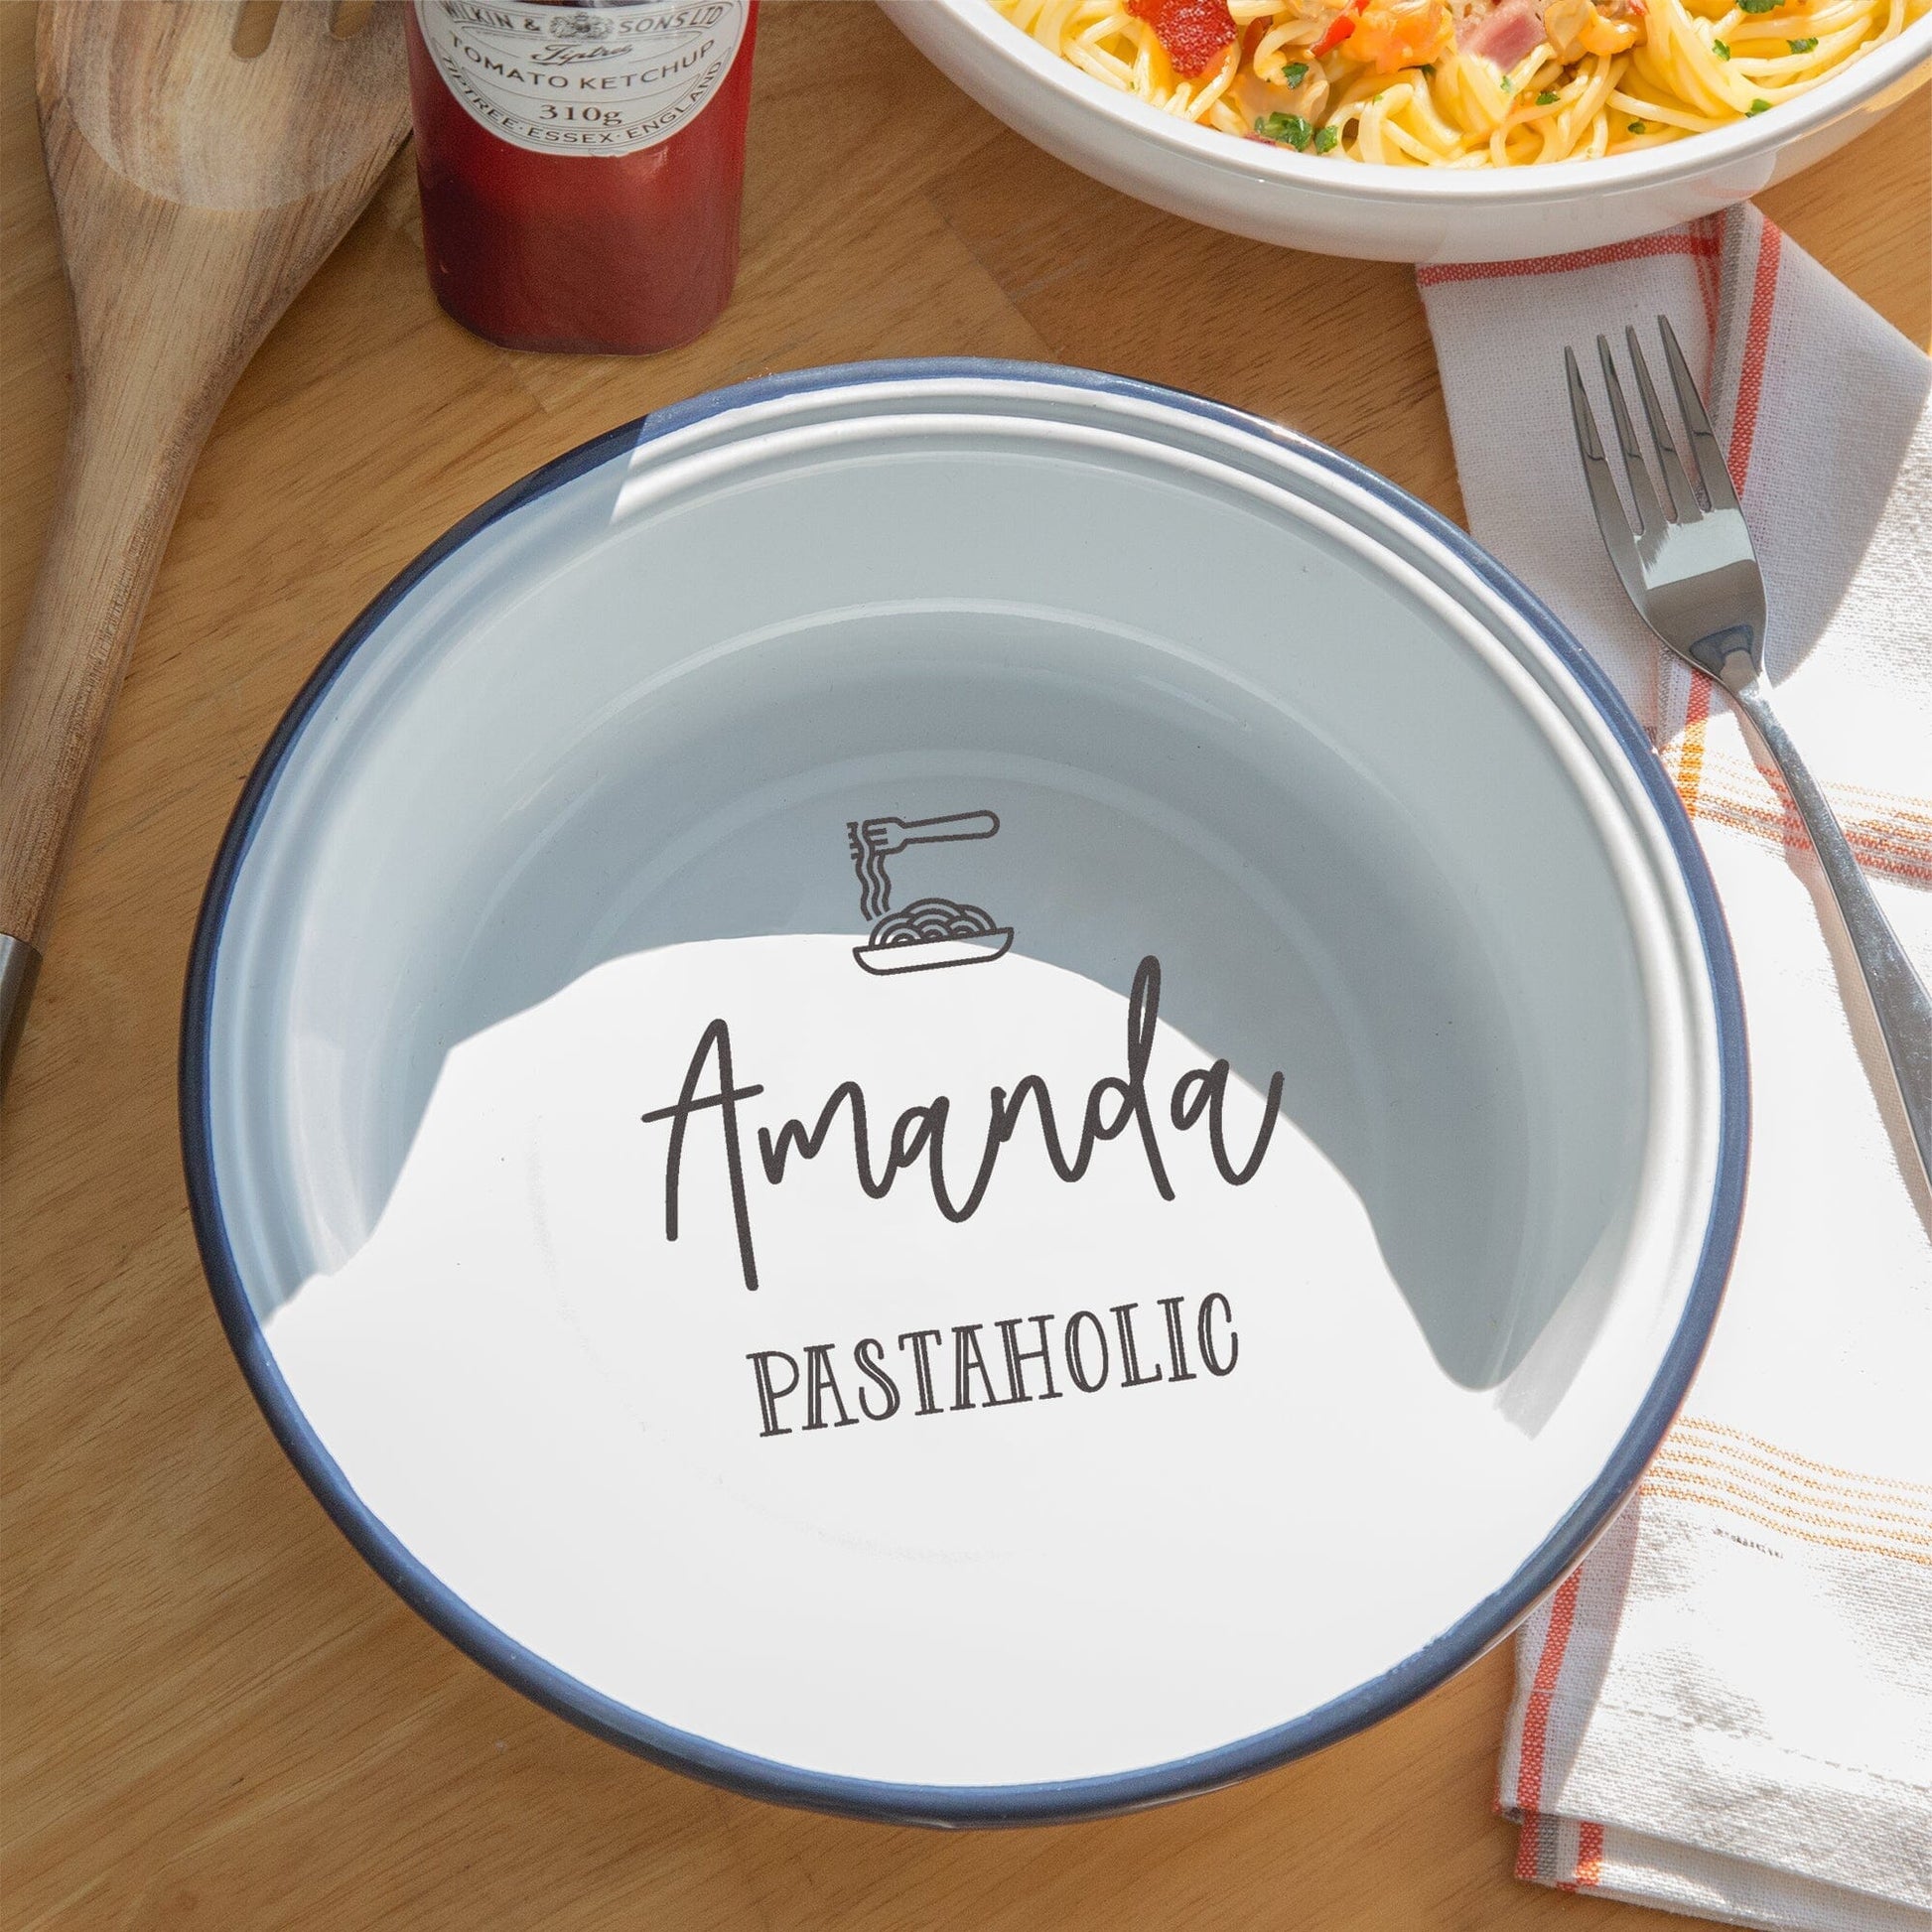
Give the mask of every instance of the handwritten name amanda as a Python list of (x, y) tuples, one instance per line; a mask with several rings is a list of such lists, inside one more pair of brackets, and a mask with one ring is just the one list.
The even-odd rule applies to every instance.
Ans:
[[(1125, 1072), (1097, 1078), (1087, 1096), (1077, 1138), (1069, 1153), (1043, 1077), (1027, 1073), (1010, 1089), (993, 1086), (973, 1173), (962, 1191), (948, 1172), (945, 1149), (954, 1103), (944, 1094), (899, 1113), (875, 1164), (867, 1102), (857, 1081), (840, 1082), (827, 1098), (810, 1128), (796, 1118), (756, 1132), (759, 1165), (769, 1187), (783, 1184), (792, 1158), (815, 1160), (825, 1149), (842, 1108), (847, 1115), (858, 1183), (868, 1198), (884, 1199), (900, 1173), (922, 1164), (935, 1206), (949, 1222), (964, 1223), (985, 1200), (1003, 1151), (1015, 1141), (1030, 1109), (1037, 1119), (1041, 1153), (1060, 1181), (1076, 1184), (1088, 1171), (1097, 1147), (1134, 1132), (1153, 1184), (1163, 1200), (1174, 1199), (1146, 1079), (1160, 1011), (1161, 966), (1151, 954), (1137, 968), (1126, 1013)], [(755, 1292), (759, 1280), (739, 1105), (765, 1091), (760, 1083), (737, 1083), (729, 1026), (723, 1018), (712, 1020), (695, 1046), (676, 1102), (641, 1115), (646, 1124), (671, 1123), (665, 1159), (664, 1223), (667, 1242), (679, 1238), (681, 1174), (692, 1124), (715, 1116), (727, 1173), (744, 1285)], [(1224, 1111), (1231, 1062), (1221, 1058), (1185, 1071), (1174, 1083), (1164, 1112), (1173, 1131), (1187, 1132), (1204, 1123), (1215, 1168), (1229, 1186), (1243, 1186), (1259, 1172), (1274, 1131), (1285, 1079), (1279, 1070), (1271, 1078), (1259, 1132), (1238, 1166), (1227, 1146)]]

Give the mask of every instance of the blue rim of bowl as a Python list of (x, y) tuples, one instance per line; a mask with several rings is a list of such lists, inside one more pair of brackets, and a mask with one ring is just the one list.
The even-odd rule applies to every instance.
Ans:
[[(1614, 687), (1549, 610), (1456, 527), (1378, 474), (1288, 429), (1206, 398), (1117, 375), (1051, 365), (977, 358), (914, 358), (833, 366), (759, 378), (700, 395), (610, 431), (528, 475), (462, 520), (389, 582), (329, 650), (282, 718), (241, 792), (212, 869), (193, 943), (184, 997), (180, 1073), (183, 1153), (193, 1223), (217, 1312), (243, 1373), (277, 1441), (334, 1521), (373, 1570), (436, 1629), (502, 1681), (585, 1729), (662, 1765), (750, 1796), (864, 1819), (950, 1827), (1064, 1822), (1128, 1811), (1225, 1786), (1341, 1739), (1397, 1712), (1465, 1667), (1511, 1630), (1579, 1562), (1635, 1485), (1682, 1403), (1718, 1311), (1741, 1217), (1749, 1127), (1744, 1022), (1734, 961), (1717, 894), (1686, 814), (1646, 737)], [(406, 1550), (361, 1501), (313, 1429), (284, 1381), (248, 1299), (226, 1237), (213, 1165), (209, 1081), (212, 1000), (225, 915), (241, 868), (281, 768), (338, 675), (403, 598), (451, 556), (506, 515), (617, 456), (719, 415), (769, 401), (845, 388), (938, 381), (1028, 383), (1176, 409), (1287, 451), (1375, 498), (1448, 550), (1530, 628), (1591, 700), (1636, 773), (1669, 839), (1699, 925), (1717, 1029), (1721, 1094), (1717, 1172), (1698, 1265), (1679, 1324), (1639, 1408), (1596, 1479), (1511, 1579), (1437, 1637), (1383, 1674), (1289, 1722), (1222, 1746), (1140, 1769), (1067, 1780), (989, 1786), (921, 1785), (819, 1772), (760, 1757), (664, 1725), (569, 1676), (486, 1621)]]

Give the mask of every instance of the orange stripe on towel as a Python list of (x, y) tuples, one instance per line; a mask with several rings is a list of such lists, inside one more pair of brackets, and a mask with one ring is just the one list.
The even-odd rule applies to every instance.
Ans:
[[(1781, 231), (1770, 221), (1760, 223), (1758, 250), (1727, 462), (1734, 487), (1741, 496), (1746, 485), (1760, 403), (1781, 250)], [(1705, 755), (1705, 741), (1710, 709), (1710, 679), (1695, 672), (1679, 757), (1678, 789), (1687, 812), (1696, 815)]]
[[(1810, 851), (1811, 843), (1789, 803), (1779, 810), (1738, 795), (1735, 785), (1724, 786), (1724, 776), (1699, 741), (1697, 816), (1756, 836), (1795, 851)], [(1911, 884), (1932, 885), (1932, 862), (1926, 841), (1912, 825), (1899, 830), (1899, 822), (1865, 825), (1851, 817), (1842, 795), (1838, 801), (1842, 830), (1864, 868)], [(1677, 752), (1681, 775), (1685, 749), (1681, 744)], [(1775, 784), (1775, 778), (1767, 772), (1766, 781)], [(1842, 794), (1849, 788), (1834, 786)]]
[(1932, 1499), (1932, 1485), (1903, 1478), (1869, 1474), (1802, 1456), (1760, 1437), (1696, 1416), (1684, 1415), (1672, 1426), (1672, 1436), (1695, 1432), (1723, 1438), (1760, 1452), (1793, 1469), (1805, 1470), (1878, 1492), (1895, 1492)]
[(1876, 1535), (1888, 1535), (1932, 1549), (1932, 1516), (1919, 1512), (1875, 1507), (1863, 1494), (1822, 1492), (1816, 1487), (1800, 1487), (1738, 1466), (1738, 1462), (1754, 1463), (1756, 1470), (1770, 1467), (1756, 1458), (1694, 1454), (1667, 1446), (1646, 1474), (1691, 1484), (1704, 1483), (1758, 1501), (1766, 1508), (1783, 1508), (1807, 1522), (1834, 1522), (1845, 1528), (1863, 1528)]
[[(1921, 1550), (1904, 1541), (1872, 1540), (1875, 1535), (1890, 1538), (1891, 1532), (1877, 1531), (1866, 1537), (1833, 1535), (1817, 1528), (1805, 1527), (1772, 1502), (1726, 1486), (1709, 1486), (1686, 1477), (1664, 1476), (1646, 1476), (1639, 1485), (1641, 1495), (1694, 1504), (1748, 1520), (1793, 1539), (1819, 1546), (1932, 1567), (1932, 1550)], [(1813, 1516), (1805, 1519), (1808, 1523), (1829, 1520)]]
[(1691, 691), (1687, 700), (1685, 722), (1678, 749), (1676, 782), (1680, 797), (1687, 813), (1696, 816), (1705, 758), (1705, 735), (1709, 717), (1711, 680), (1702, 673), (1693, 670)]
[[(1521, 1739), (1517, 1796), (1518, 1807), (1526, 1814), (1525, 1829), (1519, 1840), (1518, 1874), (1535, 1878), (1535, 1849), (1537, 1834), (1527, 1815), (1543, 1811), (1542, 1783), (1549, 1715), (1574, 1621), (1580, 1588), (1580, 1572), (1572, 1571), (1552, 1597), (1550, 1618), (1526, 1710)], [(1521, 1871), (1526, 1858), (1531, 1869)]]

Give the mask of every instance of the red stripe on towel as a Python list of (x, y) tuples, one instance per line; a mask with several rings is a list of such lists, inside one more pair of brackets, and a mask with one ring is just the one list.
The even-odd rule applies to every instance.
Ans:
[[(1710, 246), (1708, 252), (1699, 255), (1695, 261), (1708, 332), (1716, 332), (1721, 294), (1722, 231), (1723, 215), (1707, 216), (1697, 224), (1697, 231), (1708, 239)], [(1709, 390), (1709, 369), (1707, 365), (1705, 388)]]
[(1522, 260), (1423, 265), (1417, 269), (1417, 281), (1424, 286), (1549, 274), (1664, 256), (1715, 257), (1719, 249), (1715, 236), (1700, 229), (1685, 233), (1669, 232), (1571, 253)]
[[(1734, 489), (1744, 493), (1760, 405), (1781, 250), (1782, 233), (1773, 222), (1758, 220), (1758, 250), (1753, 277), (1730, 440), (1726, 461)], [(1711, 698), (1709, 678), (1693, 672), (1678, 759), (1677, 786), (1687, 813), (1697, 815)], [(1783, 830), (1787, 845), (1793, 830), (1788, 818)]]
[[(1768, 220), (1759, 220), (1758, 243), (1727, 461), (1733, 486), (1741, 497), (1746, 485), (1760, 404), (1781, 251), (1782, 231)], [(1680, 752), (1678, 788), (1687, 812), (1697, 815), (1710, 704), (1710, 679), (1694, 672)], [(1788, 810), (1781, 828), (1786, 846), (1802, 829)]]
[(1585, 1821), (1579, 1826), (1579, 1855), (1575, 1885), (1580, 1889), (1596, 1887), (1600, 1883), (1603, 1853), (1604, 1829), (1600, 1823)]
[(1538, 1850), (1545, 1823), (1536, 1814), (1519, 1814), (1519, 1839), (1513, 1874), (1520, 1880), (1535, 1882), (1539, 1880), (1539, 1864)]
[[(1517, 1805), (1527, 1816), (1544, 1812), (1542, 1783), (1549, 1715), (1575, 1617), (1580, 1587), (1580, 1573), (1574, 1571), (1555, 1591), (1543, 1649), (1538, 1662), (1524, 1719), (1520, 1750)], [(1533, 1859), (1534, 1833), (1526, 1829), (1518, 1850), (1529, 1848)]]
[(1770, 221), (1760, 223), (1759, 245), (1739, 379), (1728, 460), (1733, 485), (1741, 495), (1747, 479), (1767, 357), (1768, 343), (1781, 251), (1782, 232)]

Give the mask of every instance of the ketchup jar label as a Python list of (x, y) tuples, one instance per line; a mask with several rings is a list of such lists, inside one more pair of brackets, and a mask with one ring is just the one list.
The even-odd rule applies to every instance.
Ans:
[(427, 48), (455, 98), (497, 137), (534, 152), (616, 157), (657, 144), (675, 134), (709, 103), (731, 69), (745, 34), (749, 0), (682, 0), (603, 8), (548, 5), (505, 7), (465, 0), (415, 0), (418, 22)]
[(645, 0), (640, 4), (496, 4), (494, 0), (415, 0), (406, 17), (426, 258), (432, 287), (444, 308), (474, 332), (513, 348), (645, 353), (688, 343), (712, 324), (727, 302), (736, 276), (745, 138), (759, 0)]

